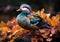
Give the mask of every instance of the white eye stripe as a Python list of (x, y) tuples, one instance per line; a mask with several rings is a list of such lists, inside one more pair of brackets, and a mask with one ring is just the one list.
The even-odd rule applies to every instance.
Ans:
[(22, 10), (29, 10), (26, 8), (22, 8)]
[(30, 10), (26, 8), (21, 8), (22, 11), (25, 11), (30, 12)]

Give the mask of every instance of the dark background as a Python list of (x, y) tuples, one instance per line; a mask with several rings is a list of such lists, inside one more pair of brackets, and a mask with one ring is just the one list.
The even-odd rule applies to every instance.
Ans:
[[(34, 11), (41, 10), (43, 7), (45, 10), (46, 11), (54, 13), (59, 12), (60, 12), (60, 0), (0, 0), (0, 22), (1, 20), (6, 21), (12, 18), (13, 17), (18, 15), (18, 12), (15, 11), (20, 7), (20, 5), (25, 3), (31, 5), (31, 6)], [(9, 5), (10, 8), (8, 10), (6, 9)]]
[(31, 5), (33, 8), (34, 9), (40, 9), (44, 7), (49, 8), (49, 7), (53, 7), (55, 11), (60, 11), (60, 0), (0, 0), (0, 7), (8, 5), (12, 5), (18, 7), (20, 6), (20, 4), (26, 3)]

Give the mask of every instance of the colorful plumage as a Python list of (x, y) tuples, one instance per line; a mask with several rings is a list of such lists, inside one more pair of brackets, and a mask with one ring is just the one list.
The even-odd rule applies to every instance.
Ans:
[(32, 12), (32, 10), (30, 6), (26, 4), (22, 4), (18, 10), (16, 11), (22, 11), (17, 17), (16, 19), (18, 24), (22, 27), (26, 29), (32, 30), (36, 30), (40, 28), (42, 26), (49, 28), (49, 25), (39, 16), (35, 14), (30, 13)]

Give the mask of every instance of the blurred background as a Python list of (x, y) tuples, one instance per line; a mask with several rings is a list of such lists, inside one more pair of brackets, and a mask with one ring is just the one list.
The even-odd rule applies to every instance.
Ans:
[[(25, 3), (31, 5), (31, 6), (34, 11), (41, 10), (43, 8), (47, 11), (53, 13), (51, 12), (56, 13), (60, 11), (60, 7), (59, 3), (60, 5), (60, 0), (0, 0), (0, 21), (3, 20), (6, 22), (6, 21), (11, 19), (13, 16), (17, 16), (18, 13), (16, 11), (20, 6), (21, 4)], [(5, 21), (5, 19), (6, 19), (6, 20)]]
[[(60, 0), (0, 0), (0, 42), (9, 42), (10, 41), (12, 42), (15, 41), (15, 39), (18, 40), (16, 42), (18, 42), (20, 40), (20, 41), (23, 42), (23, 41), (21, 41), (21, 40), (27, 40), (30, 41), (30, 38), (29, 37), (31, 37), (32, 39), (31, 40), (33, 42), (33, 41), (35, 42), (34, 39), (37, 40), (37, 42), (40, 42), (41, 41), (41, 42), (48, 42), (49, 41), (49, 42), (52, 40), (52, 42), (59, 42), (58, 40), (60, 40)], [(20, 12), (18, 12), (16, 11), (20, 7), (21, 4), (29, 4), (32, 7), (32, 9), (35, 12), (35, 14), (38, 14), (39, 15), (42, 9), (45, 9), (45, 12), (41, 13), (42, 15), (39, 16), (42, 16), (44, 20), (46, 20), (47, 23), (49, 23), (50, 25), (53, 26), (53, 27), (49, 28), (48, 30), (47, 28), (42, 28), (42, 29), (40, 29), (40, 31), (38, 30), (37, 31), (34, 31), (34, 33), (32, 33), (32, 31), (24, 29), (17, 24), (16, 22), (16, 17)], [(45, 18), (46, 17), (46, 14), (49, 14), (49, 13), (51, 14), (51, 18), (50, 17)], [(33, 35), (33, 37), (30, 36)], [(51, 28), (53, 28), (52, 30)], [(27, 39), (24, 39), (27, 38)], [(24, 36), (22, 37), (22, 36)], [(38, 36), (36, 37), (36, 36)], [(21, 38), (23, 38), (21, 39)], [(44, 11), (44, 10), (43, 11)], [(57, 15), (56, 14), (57, 14)], [(54, 27), (54, 28), (53, 28)], [(34, 35), (33, 34), (34, 34)], [(51, 35), (50, 34), (51, 34)], [(20, 37), (21, 37), (21, 38)], [(39, 41), (40, 40), (40, 41)], [(25, 42), (26, 42), (26, 41)]]

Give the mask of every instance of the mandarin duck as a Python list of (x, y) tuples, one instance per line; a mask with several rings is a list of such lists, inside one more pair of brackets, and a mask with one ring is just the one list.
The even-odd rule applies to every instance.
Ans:
[(16, 10), (21, 12), (17, 15), (16, 21), (17, 20), (18, 25), (25, 29), (33, 30), (37, 30), (38, 29), (42, 26), (47, 27), (45, 28), (49, 28), (50, 25), (45, 22), (40, 16), (32, 13), (32, 9), (31, 6), (30, 6), (27, 4), (22, 4), (18, 10)]

